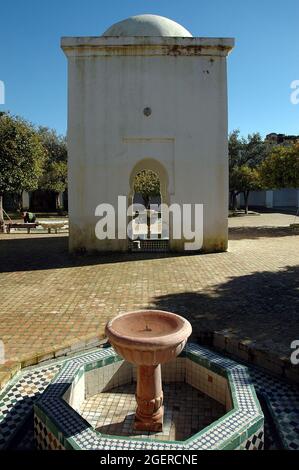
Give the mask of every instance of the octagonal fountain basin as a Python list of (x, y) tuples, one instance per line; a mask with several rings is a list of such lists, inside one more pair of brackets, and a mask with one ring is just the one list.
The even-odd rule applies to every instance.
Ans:
[(83, 353), (67, 360), (34, 407), (34, 421), (36, 441), (39, 449), (139, 450), (202, 450), (261, 449), (263, 445), (263, 434), (264, 418), (246, 367), (196, 344), (188, 343), (178, 357), (161, 366), (165, 397), (163, 431), (157, 432), (141, 431), (134, 428), (134, 418), (136, 409), (135, 394), (137, 375), (137, 366), (122, 359), (111, 347)]
[(192, 331), (191, 324), (184, 318), (174, 313), (157, 310), (143, 310), (139, 311), (128, 312), (118, 316), (106, 324), (106, 334), (115, 350), (126, 360), (137, 365), (137, 381), (136, 394), (137, 408), (135, 418), (134, 429), (142, 431), (163, 432), (164, 411), (163, 403), (164, 397), (162, 389), (161, 370), (160, 364), (166, 363), (177, 357), (184, 347)]

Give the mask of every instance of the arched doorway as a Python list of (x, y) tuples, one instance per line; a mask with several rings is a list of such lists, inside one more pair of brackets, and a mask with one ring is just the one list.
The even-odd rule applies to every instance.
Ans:
[(129, 234), (128, 245), (129, 251), (169, 251), (169, 227), (163, 224), (163, 215), (161, 209), (161, 204), (165, 204), (169, 205), (168, 182), (168, 175), (163, 165), (155, 159), (144, 159), (137, 163), (132, 170), (130, 177), (130, 191), (128, 199), (128, 204), (131, 211), (129, 218), (131, 222), (131, 235)]

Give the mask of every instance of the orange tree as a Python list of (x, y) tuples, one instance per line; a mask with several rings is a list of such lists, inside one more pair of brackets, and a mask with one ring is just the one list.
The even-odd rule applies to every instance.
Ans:
[(260, 173), (262, 184), (268, 189), (295, 188), (299, 188), (299, 143), (296, 143), (290, 146), (279, 146), (273, 147), (272, 151), (262, 163), (260, 167)]
[(145, 208), (149, 209), (150, 198), (160, 195), (160, 183), (158, 175), (154, 171), (150, 170), (142, 170), (136, 175), (134, 183), (134, 191), (141, 194), (144, 201)]
[(52, 191), (55, 193), (56, 203), (56, 209), (60, 209), (59, 204), (59, 193), (64, 192), (67, 186), (67, 151), (66, 140), (64, 136), (57, 135), (56, 131), (46, 128), (48, 127), (39, 127), (38, 132), (45, 150), (45, 158), (43, 172), (39, 180), (39, 188), (42, 189)]
[(246, 214), (248, 211), (248, 200), (250, 191), (261, 189), (263, 183), (259, 175), (259, 168), (261, 163), (267, 156), (269, 149), (268, 144), (264, 141), (262, 139), (259, 133), (250, 134), (247, 138), (240, 137), (238, 130), (235, 130), (230, 133), (228, 142), (229, 160), (229, 180), (230, 202), (230, 207), (235, 210), (237, 206), (237, 194), (244, 193), (245, 208)]
[(38, 180), (42, 173), (45, 151), (38, 135), (35, 129), (30, 123), (19, 117), (13, 116), (8, 113), (4, 112), (0, 114), (0, 231), (3, 231), (4, 224), (3, 207), (3, 197), (7, 192), (11, 192), (21, 194), (23, 190), (27, 191), (36, 189), (38, 186)]

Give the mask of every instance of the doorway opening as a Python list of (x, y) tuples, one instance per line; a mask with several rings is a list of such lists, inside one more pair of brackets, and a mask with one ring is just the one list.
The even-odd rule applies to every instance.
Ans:
[(129, 251), (143, 251), (158, 252), (169, 251), (169, 227), (162, 223), (161, 203), (167, 202), (163, 196), (163, 182), (161, 179), (160, 172), (147, 167), (143, 168), (137, 168), (131, 180), (131, 201), (132, 207), (131, 222), (131, 234), (129, 237)]

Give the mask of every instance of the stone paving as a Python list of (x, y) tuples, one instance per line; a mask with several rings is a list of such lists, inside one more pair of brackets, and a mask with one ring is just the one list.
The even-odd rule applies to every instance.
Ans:
[(299, 217), (297, 217), (293, 214), (277, 213), (262, 213), (258, 214), (254, 214), (246, 216), (230, 217), (229, 220), (229, 227), (278, 227), (289, 226), (289, 224), (293, 223), (296, 218), (299, 223)]
[[(52, 235), (11, 233), (0, 235), (0, 286), (1, 296), (0, 319), (0, 338), (4, 343), (7, 365), (30, 356), (39, 355), (94, 335), (104, 336), (104, 327), (108, 319), (123, 311), (142, 308), (158, 308), (171, 310), (187, 317), (192, 323), (195, 334), (204, 331), (230, 329), (240, 338), (246, 338), (279, 354), (290, 356), (290, 342), (299, 338), (299, 300), (298, 296), (299, 270), (299, 235), (289, 229), (285, 214), (274, 214), (271, 222), (271, 213), (263, 215), (229, 219), (229, 224), (233, 226), (230, 236), (229, 253), (198, 255), (145, 254), (139, 253), (130, 254), (71, 256), (67, 251), (67, 236), (63, 234)], [(260, 221), (251, 227), (253, 219)], [(261, 222), (263, 217), (267, 218), (267, 224)]]

